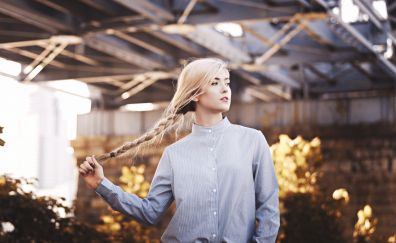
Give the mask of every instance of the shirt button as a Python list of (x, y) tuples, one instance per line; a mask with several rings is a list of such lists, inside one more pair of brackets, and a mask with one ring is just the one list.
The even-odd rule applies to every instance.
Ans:
[(218, 214), (216, 213), (218, 212), (214, 211), (214, 215)]
[(210, 151), (213, 151), (213, 148), (210, 148)]
[(214, 239), (216, 236), (216, 234), (211, 235), (213, 236)]
[(212, 130), (208, 130), (209, 133), (213, 131)]
[(213, 189), (213, 192), (216, 192), (216, 189)]
[(216, 168), (214, 167), (212, 168), (213, 172)]

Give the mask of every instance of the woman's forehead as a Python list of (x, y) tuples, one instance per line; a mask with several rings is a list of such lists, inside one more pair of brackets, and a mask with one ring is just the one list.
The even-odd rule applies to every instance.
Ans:
[(230, 75), (228, 70), (223, 68), (224, 69), (219, 70), (214, 77), (217, 78), (225, 78), (230, 76), (228, 75)]

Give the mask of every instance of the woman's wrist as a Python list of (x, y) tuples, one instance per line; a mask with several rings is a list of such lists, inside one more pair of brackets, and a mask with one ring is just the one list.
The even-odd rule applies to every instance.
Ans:
[(100, 178), (99, 178), (95, 184), (93, 189), (96, 190), (102, 182), (104, 178), (104, 177)]

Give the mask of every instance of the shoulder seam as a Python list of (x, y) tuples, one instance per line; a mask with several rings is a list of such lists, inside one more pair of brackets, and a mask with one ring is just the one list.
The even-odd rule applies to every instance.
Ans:
[(260, 134), (259, 134), (261, 131), (257, 129), (253, 128), (256, 132), (257, 136), (256, 134), (255, 143), (255, 147), (253, 148), (255, 148), (254, 152), (255, 150), (255, 155), (254, 157), (253, 164), (257, 163), (256, 162), (256, 157), (259, 150), (258, 146), (259, 142), (259, 138)]

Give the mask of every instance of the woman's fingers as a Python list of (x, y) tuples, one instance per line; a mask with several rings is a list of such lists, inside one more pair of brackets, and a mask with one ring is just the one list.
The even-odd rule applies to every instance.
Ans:
[(88, 165), (90, 164), (86, 161), (84, 161), (80, 166), (80, 170), (85, 174), (92, 172), (94, 172), (94, 170), (91, 165)]
[(95, 162), (93, 161), (91, 157), (86, 157), (86, 161), (89, 166), (90, 169), (94, 170), (95, 166)]
[(90, 162), (85, 161), (84, 162), (81, 166), (83, 168), (87, 170), (93, 170), (92, 166), (88, 163)]
[(82, 176), (86, 176), (93, 173), (95, 172), (91, 170), (92, 171), (88, 170), (87, 170), (80, 168), (79, 171), (80, 172)]
[(94, 157), (95, 156), (90, 156), (92, 157), (86, 157), (86, 160), (82, 163), (80, 164), (79, 168), (79, 172), (84, 176), (88, 175), (90, 173), (95, 173), (95, 167), (96, 169), (97, 165), (100, 165)]
[(83, 173), (84, 174), (85, 174), (89, 171), (88, 170), (82, 167), (80, 167), (79, 171)]
[(89, 163), (93, 162), (91, 157), (86, 157), (86, 161)]
[(89, 161), (88, 161), (90, 166), (94, 169), (96, 167), (95, 163), (93, 159), (93, 157), (91, 157)]
[(86, 176), (87, 173), (83, 170), (84, 169), (79, 168), (79, 172), (82, 176)]
[(95, 158), (93, 154), (91, 158), (92, 158), (92, 161), (94, 165), (95, 168), (96, 165), (100, 165)]
[(82, 176), (86, 176), (87, 174), (87, 173), (81, 170), (80, 171), (80, 172)]

